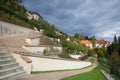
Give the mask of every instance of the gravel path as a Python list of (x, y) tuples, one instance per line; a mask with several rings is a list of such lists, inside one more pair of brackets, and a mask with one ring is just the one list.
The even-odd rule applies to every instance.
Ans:
[(10, 79), (13, 80), (58, 80), (62, 78), (67, 77), (74, 75), (83, 73), (88, 72), (94, 69), (98, 64), (95, 60), (95, 63), (91, 66), (87, 68), (79, 70), (75, 70), (60, 72), (56, 72), (46, 73), (34, 74), (26, 75), (19, 77), (18, 77), (14, 79)]

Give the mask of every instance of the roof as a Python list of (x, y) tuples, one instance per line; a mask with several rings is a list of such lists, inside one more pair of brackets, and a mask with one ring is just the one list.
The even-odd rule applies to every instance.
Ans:
[(87, 40), (82, 40), (81, 39), (80, 44), (92, 44), (91, 41)]
[(101, 40), (96, 40), (96, 44), (110, 44), (110, 42), (109, 41)]

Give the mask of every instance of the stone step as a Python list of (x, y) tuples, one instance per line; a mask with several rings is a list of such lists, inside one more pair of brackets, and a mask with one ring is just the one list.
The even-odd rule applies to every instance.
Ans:
[(6, 59), (4, 60), (8, 59), (11, 59), (13, 57), (11, 55), (7, 55), (5, 56), (0, 56), (0, 60), (3, 59), (1, 60)]
[(13, 59), (12, 57), (0, 57), (0, 60), (4, 60)]
[(5, 75), (17, 72), (23, 71), (24, 70), (20, 67), (19, 66), (15, 67), (6, 69), (0, 70), (0, 77), (4, 75)]
[[(0, 80), (8, 80), (8, 78), (18, 76), (19, 75), (20, 76), (25, 74), (25, 71), (21, 71), (12, 73), (6, 75), (0, 76)], [(12, 79), (11, 78), (11, 80), (12, 80)]]
[(0, 65), (5, 64), (11, 63), (16, 61), (14, 61), (15, 59), (10, 58), (8, 59), (0, 59)]
[(12, 77), (21, 75), (25, 74), (25, 72), (22, 67), (19, 66), (19, 65), (15, 60), (11, 54), (7, 53), (0, 53), (0, 80), (6, 80), (7, 78), (11, 78)]
[(4, 64), (0, 65), (0, 70), (6, 69), (18, 66), (18, 63), (14, 62), (12, 63)]
[(12, 55), (10, 53), (0, 53), (0, 56), (5, 56)]

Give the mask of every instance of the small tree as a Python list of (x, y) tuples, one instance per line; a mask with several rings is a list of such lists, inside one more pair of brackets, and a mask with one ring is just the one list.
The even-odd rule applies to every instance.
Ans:
[(100, 49), (97, 49), (98, 58), (99, 57), (104, 57), (104, 53), (102, 49), (98, 48)]
[(48, 55), (49, 50), (48, 49), (47, 47), (45, 50), (44, 48), (44, 52), (43, 50), (44, 55)]
[(79, 39), (80, 38), (78, 33), (75, 33), (74, 36), (74, 38)]
[(95, 48), (96, 38), (97, 37), (93, 36), (90, 38), (90, 42), (91, 41), (94, 48)]

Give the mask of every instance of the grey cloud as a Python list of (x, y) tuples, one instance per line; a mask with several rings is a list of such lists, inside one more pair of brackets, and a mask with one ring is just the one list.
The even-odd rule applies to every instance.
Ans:
[[(119, 15), (120, 9), (120, 1), (118, 0), (24, 0), (23, 4), (27, 7), (28, 10), (35, 11), (39, 13), (47, 20), (52, 24), (54, 24), (61, 30), (72, 35), (77, 32), (78, 33), (84, 34), (88, 36), (95, 35), (100, 39), (101, 38), (110, 39), (114, 38), (112, 36), (113, 33), (120, 35), (119, 30), (120, 30), (119, 25), (120, 27), (119, 21), (120, 23), (120, 13)], [(102, 36), (103, 35), (105, 36)]]

